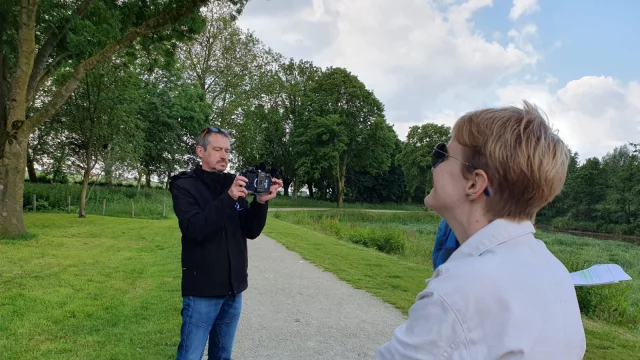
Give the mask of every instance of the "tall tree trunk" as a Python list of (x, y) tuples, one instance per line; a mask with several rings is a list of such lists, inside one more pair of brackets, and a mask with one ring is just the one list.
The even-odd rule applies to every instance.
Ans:
[(171, 179), (171, 175), (172, 176), (171, 172), (167, 172), (167, 176), (165, 184), (165, 190), (168, 190)]
[(337, 186), (337, 205), (338, 209), (343, 207), (343, 203), (344, 187), (345, 178), (343, 175), (339, 180)]
[(82, 218), (86, 218), (86, 196), (88, 187), (88, 183), (90, 178), (91, 170), (90, 166), (87, 166), (83, 174), (83, 181), (80, 202), (79, 217)]
[(293, 200), (297, 200), (298, 197), (298, 193), (300, 189), (300, 182), (298, 181), (294, 181), (293, 184), (292, 196)]
[(26, 149), (21, 148), (20, 144), (26, 144), (27, 138), (23, 140), (19, 138), (11, 145), (5, 146), (0, 161), (0, 235), (11, 236), (19, 235), (25, 233), (23, 218), (23, 203), (24, 181), (26, 158)]
[(138, 171), (137, 184), (137, 190), (139, 191), (141, 186), (142, 180), (143, 172), (140, 168)]
[(291, 184), (291, 180), (286, 178), (284, 179), (283, 180), (283, 192), (285, 197), (288, 197), (289, 195), (289, 188)]
[(151, 188), (151, 177), (150, 170), (147, 168), (145, 168), (146, 183), (146, 187), (149, 188)]
[(28, 81), (33, 67), (35, 50), (35, 32), (38, 1), (34, 0), (21, 0), (21, 15), (18, 39), (19, 49), (17, 66), (11, 82), (11, 89), (8, 104), (6, 121), (0, 134), (0, 235), (16, 236), (25, 233), (23, 217), (23, 202), (24, 182), (27, 148), (29, 133), (24, 127), (26, 114), (26, 97)]
[(113, 172), (114, 165), (112, 161), (108, 160), (104, 162), (104, 166), (105, 184), (108, 185), (112, 185), (113, 183), (114, 171)]
[(34, 165), (34, 161), (31, 152), (27, 146), (27, 169), (29, 177), (29, 181), (32, 183), (37, 183), (38, 181), (37, 176)]
[(337, 185), (337, 207), (342, 209), (343, 205), (344, 187), (346, 176), (346, 171), (348, 158), (346, 154), (340, 163), (339, 162), (339, 167), (337, 173)]
[(313, 199), (314, 199), (314, 193), (313, 184), (310, 180), (307, 184), (309, 195), (310, 198)]

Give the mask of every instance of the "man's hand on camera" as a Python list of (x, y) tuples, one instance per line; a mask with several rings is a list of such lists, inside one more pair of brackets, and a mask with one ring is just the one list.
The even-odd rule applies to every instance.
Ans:
[(236, 176), (234, 181), (228, 192), (231, 197), (235, 200), (239, 198), (246, 198), (248, 194), (248, 192), (245, 187), (248, 180), (248, 179), (242, 176)]
[(274, 178), (271, 179), (271, 184), (269, 193), (259, 196), (255, 197), (259, 203), (264, 204), (268, 201), (276, 197), (277, 193), (278, 190), (283, 186), (283, 182), (281, 180)]

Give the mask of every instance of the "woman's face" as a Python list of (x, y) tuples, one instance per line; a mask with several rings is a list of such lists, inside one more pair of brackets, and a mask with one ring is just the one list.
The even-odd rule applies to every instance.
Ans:
[(469, 181), (463, 177), (463, 167), (468, 165), (463, 164), (463, 147), (452, 139), (446, 147), (442, 147), (434, 151), (434, 161), (441, 160), (432, 166), (433, 182), (433, 187), (428, 195), (424, 199), (425, 206), (438, 213), (443, 217), (452, 213), (454, 209), (459, 210), (463, 210), (459, 207), (466, 205), (466, 188)]

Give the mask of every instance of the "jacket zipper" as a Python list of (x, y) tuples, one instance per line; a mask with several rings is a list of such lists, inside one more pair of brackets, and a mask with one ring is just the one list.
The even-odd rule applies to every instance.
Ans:
[(230, 282), (231, 287), (231, 291), (230, 293), (235, 295), (234, 283), (233, 276), (233, 266), (230, 252), (230, 248), (226, 233), (226, 228), (223, 224), (222, 226), (223, 234), (223, 238), (226, 243), (227, 247), (227, 254), (229, 261)]

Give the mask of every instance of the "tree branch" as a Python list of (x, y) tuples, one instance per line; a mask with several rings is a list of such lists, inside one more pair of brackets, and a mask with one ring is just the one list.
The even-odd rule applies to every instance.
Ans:
[(73, 24), (77, 18), (81, 17), (86, 11), (94, 0), (84, 0), (77, 8), (72, 18), (62, 24), (52, 31), (40, 49), (39, 49), (35, 59), (33, 69), (29, 81), (27, 91), (27, 97), (29, 103), (35, 97), (37, 86), (40, 82), (42, 76), (48, 59), (57, 44), (63, 36)]
[(33, 104), (34, 101), (37, 94), (43, 86), (55, 72), (55, 68), (60, 61), (65, 58), (72, 54), (71, 52), (67, 52), (57, 57), (49, 64), (41, 75), (35, 89), (33, 90), (32, 94), (32, 98), (27, 99), (27, 104)]
[(150, 33), (163, 29), (179, 21), (190, 14), (193, 10), (209, 2), (211, 0), (191, 0), (188, 5), (168, 13), (163, 14), (149, 20), (140, 26), (130, 30), (121, 38), (108, 46), (96, 55), (83, 61), (75, 70), (70, 78), (64, 86), (57, 90), (49, 102), (30, 119), (26, 124), (27, 130), (31, 132), (42, 124), (55, 113), (74, 90), (80, 80), (85, 74), (96, 66), (105, 62), (113, 56), (118, 51), (130, 45), (139, 38)]

